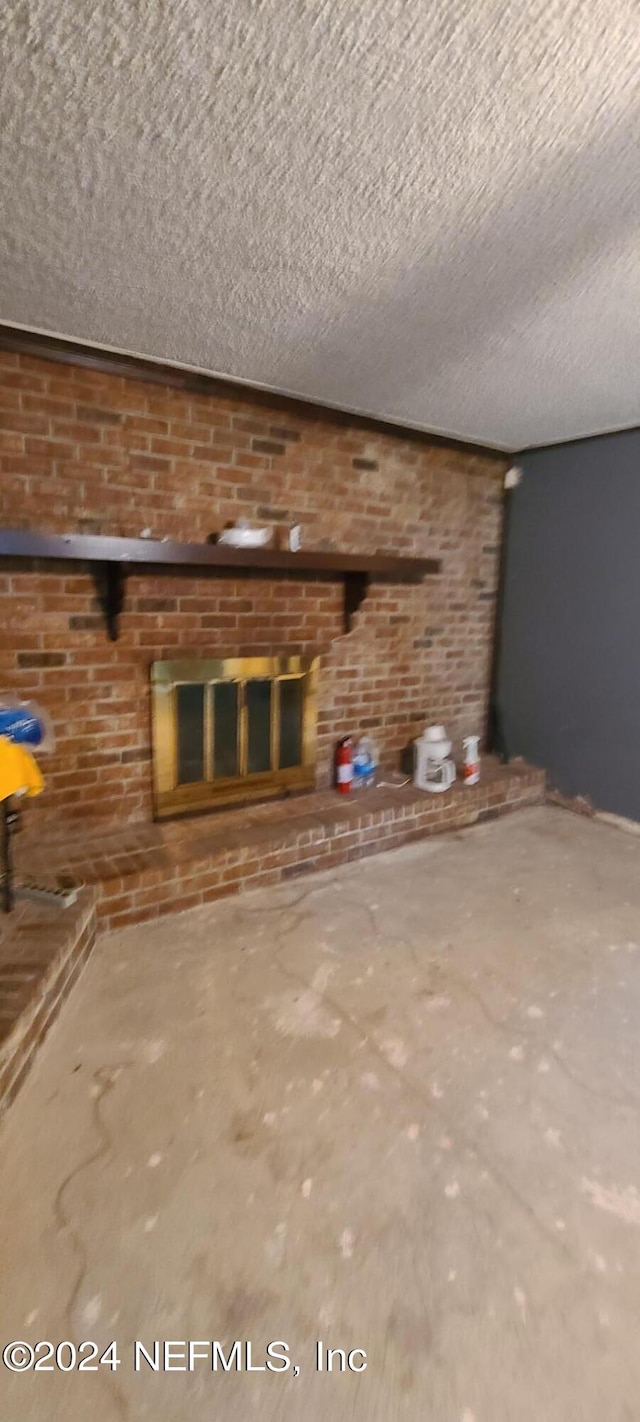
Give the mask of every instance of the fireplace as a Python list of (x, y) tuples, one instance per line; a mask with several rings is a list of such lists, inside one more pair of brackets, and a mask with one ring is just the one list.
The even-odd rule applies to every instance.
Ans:
[(159, 818), (312, 788), (315, 782), (318, 658), (281, 656), (183, 661), (157, 661), (151, 667), (154, 810)]

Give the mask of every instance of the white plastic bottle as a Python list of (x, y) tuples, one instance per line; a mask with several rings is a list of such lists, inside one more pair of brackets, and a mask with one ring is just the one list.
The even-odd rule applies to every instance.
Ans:
[(374, 742), (368, 737), (364, 736), (359, 738), (355, 746), (353, 758), (353, 766), (354, 778), (353, 789), (372, 787), (375, 783), (375, 774), (378, 764), (378, 754)]
[(473, 735), (463, 738), (463, 752), (464, 750), (462, 777), (464, 784), (471, 785), (478, 783), (480, 778), (479, 736)]

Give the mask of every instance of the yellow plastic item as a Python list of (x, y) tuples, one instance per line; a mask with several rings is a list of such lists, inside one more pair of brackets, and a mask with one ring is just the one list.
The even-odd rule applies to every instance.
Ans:
[(44, 779), (32, 754), (22, 746), (15, 744), (6, 737), (0, 736), (0, 801), (14, 795), (36, 796), (44, 789)]

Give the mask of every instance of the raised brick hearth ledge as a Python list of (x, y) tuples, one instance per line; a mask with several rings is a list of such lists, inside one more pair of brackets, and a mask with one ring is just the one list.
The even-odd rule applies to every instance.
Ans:
[(65, 909), (41, 907), (29, 902), (18, 902), (11, 915), (0, 915), (0, 1112), (11, 1102), (29, 1069), (33, 1057), (90, 954), (96, 937), (95, 891), (86, 887), (79, 895), (75, 904)]
[(46, 881), (61, 872), (96, 888), (98, 920), (103, 929), (114, 929), (199, 905), (225, 895), (276, 883), (306, 872), (328, 868), (440, 832), (463, 828), (495, 815), (544, 800), (544, 773), (519, 762), (505, 767), (485, 757), (480, 784), (469, 788), (459, 783), (443, 795), (425, 793), (412, 786), (363, 790), (345, 798), (326, 790), (241, 809), (163, 823), (131, 826), (118, 833), (88, 832), (34, 847), (28, 835), (16, 837), (17, 871)]

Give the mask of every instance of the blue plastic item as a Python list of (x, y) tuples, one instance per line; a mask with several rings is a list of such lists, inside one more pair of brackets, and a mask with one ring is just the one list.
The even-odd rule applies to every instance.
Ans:
[(54, 745), (54, 737), (50, 719), (45, 711), (35, 702), (12, 703), (0, 696), (0, 735), (16, 744), (23, 745), (31, 749), (38, 748), (43, 751), (53, 750)]
[(353, 788), (370, 787), (375, 784), (375, 776), (378, 766), (378, 756), (376, 747), (369, 737), (361, 737), (356, 744), (353, 757)]
[(31, 746), (39, 746), (44, 737), (45, 733), (43, 725), (38, 719), (22, 708), (0, 709), (0, 734), (15, 743)]

